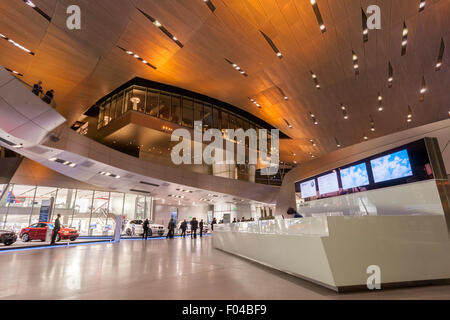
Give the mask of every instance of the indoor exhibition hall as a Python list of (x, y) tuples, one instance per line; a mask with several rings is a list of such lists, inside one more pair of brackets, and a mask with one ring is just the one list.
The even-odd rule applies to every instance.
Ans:
[[(214, 318), (236, 315), (275, 315), (276, 303), (341, 300), (450, 300), (450, 0), (15, 0), (0, 0), (0, 271), (0, 301), (73, 300), (170, 302), (182, 304), (165, 306), (169, 318), (203, 316)], [(215, 301), (248, 301), (243, 307), (214, 305)]]

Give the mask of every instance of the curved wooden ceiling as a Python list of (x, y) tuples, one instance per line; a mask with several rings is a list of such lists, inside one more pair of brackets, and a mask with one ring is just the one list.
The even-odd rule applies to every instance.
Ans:
[[(364, 134), (372, 138), (447, 118), (450, 107), (450, 47), (445, 52), (442, 69), (435, 71), (441, 38), (450, 46), (450, 0), (427, 0), (425, 10), (419, 13), (419, 0), (317, 0), (327, 31), (320, 31), (310, 0), (211, 0), (216, 9), (213, 13), (203, 0), (77, 0), (33, 0), (35, 4), (51, 18), (51, 23), (21, 0), (0, 1), (0, 32), (36, 53), (32, 56), (4, 41), (0, 41), (0, 64), (24, 74), (23, 80), (29, 83), (42, 79), (45, 88), (55, 88), (58, 110), (72, 123), (93, 103), (116, 87), (137, 76), (173, 85), (214, 97), (244, 109), (286, 132), (293, 140), (281, 143), (281, 156), (286, 161), (304, 161), (336, 149), (336, 137), (342, 146), (362, 142)], [(369, 31), (369, 41), (364, 44), (362, 37), (361, 9), (373, 4), (381, 7), (382, 29)], [(66, 28), (67, 7), (75, 3), (81, 7), (83, 29), (71, 31)], [(183, 44), (182, 48), (169, 38), (136, 8), (156, 19)], [(401, 39), (404, 20), (409, 30), (407, 53), (401, 57)], [(152, 69), (117, 47), (133, 51), (158, 69)], [(394, 71), (394, 86), (389, 90), (387, 84), (388, 61), (392, 64)], [(419, 103), (419, 92), (423, 75), (428, 89), (424, 102)], [(282, 53), (284, 58), (279, 59), (260, 31), (267, 35)], [(352, 50), (357, 54), (360, 74), (357, 78), (353, 70)], [(225, 59), (238, 64), (249, 76), (243, 77)], [(310, 70), (316, 74), (320, 82), (321, 90), (315, 88)], [(378, 91), (383, 97), (384, 112), (378, 112)], [(409, 104), (413, 113), (412, 124), (406, 123)], [(343, 120), (341, 102), (346, 106), (349, 120)], [(248, 98), (256, 99), (262, 108), (257, 108)], [(319, 125), (313, 125), (310, 112), (315, 115)], [(370, 115), (377, 130), (372, 133)], [(286, 101), (279, 88), (290, 98)], [(289, 129), (284, 119), (294, 127)]]

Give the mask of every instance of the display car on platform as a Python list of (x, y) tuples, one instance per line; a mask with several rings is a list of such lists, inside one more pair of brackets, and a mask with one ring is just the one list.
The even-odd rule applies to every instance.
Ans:
[(12, 244), (16, 242), (17, 238), (16, 232), (4, 230), (0, 230), (0, 243), (2, 243), (6, 246), (12, 245)]
[[(45, 241), (46, 239), (47, 231), (49, 227), (53, 230), (53, 224), (46, 222), (39, 222), (21, 230), (19, 237), (21, 238), (23, 242), (27, 242), (35, 240)], [(62, 225), (55, 240), (58, 242), (62, 240), (68, 240), (73, 241), (77, 240), (79, 236), (79, 232), (75, 229)]]

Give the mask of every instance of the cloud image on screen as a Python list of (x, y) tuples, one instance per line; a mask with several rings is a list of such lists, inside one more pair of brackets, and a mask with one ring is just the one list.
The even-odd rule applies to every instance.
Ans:
[(407, 150), (404, 150), (394, 153), (372, 160), (371, 161), (371, 165), (374, 177), (375, 183), (411, 176), (413, 175)]
[(369, 185), (369, 179), (366, 164), (362, 163), (345, 169), (340, 169), (340, 173), (342, 184), (343, 189), (347, 189), (359, 187)]

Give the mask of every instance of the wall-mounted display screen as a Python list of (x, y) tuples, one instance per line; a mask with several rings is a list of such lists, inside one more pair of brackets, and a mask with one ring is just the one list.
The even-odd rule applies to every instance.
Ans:
[(316, 184), (314, 179), (313, 179), (301, 183), (300, 185), (301, 195), (302, 193), (302, 198), (306, 198), (315, 197), (317, 194), (316, 188)]
[(360, 160), (308, 178), (296, 183), (295, 187), (298, 197), (307, 201), (312, 201), (354, 193), (367, 191), (382, 188), (431, 179), (434, 177), (427, 150), (426, 144), (424, 139), (422, 139)]
[(374, 159), (370, 161), (374, 178), (375, 183), (397, 179), (412, 176), (413, 174), (408, 153), (406, 149), (378, 158)]
[(343, 189), (347, 189), (365, 186), (369, 184), (369, 178), (366, 163), (361, 163), (356, 165), (340, 170), (340, 175)]
[(339, 187), (337, 175), (336, 171), (333, 171), (332, 173), (319, 177), (318, 178), (319, 193), (322, 195), (331, 193), (339, 191)]

